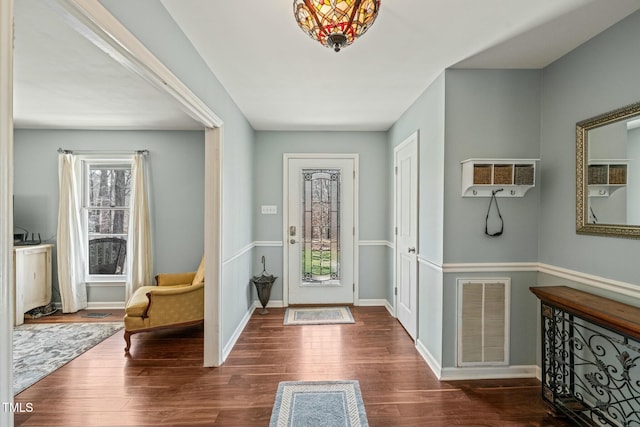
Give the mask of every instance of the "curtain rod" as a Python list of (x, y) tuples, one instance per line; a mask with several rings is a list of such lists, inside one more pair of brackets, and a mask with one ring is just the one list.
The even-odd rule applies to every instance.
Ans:
[(150, 150), (146, 149), (129, 151), (116, 151), (94, 150), (73, 150), (58, 148), (57, 152), (63, 154), (61, 153), (68, 154), (137, 154), (148, 155)]

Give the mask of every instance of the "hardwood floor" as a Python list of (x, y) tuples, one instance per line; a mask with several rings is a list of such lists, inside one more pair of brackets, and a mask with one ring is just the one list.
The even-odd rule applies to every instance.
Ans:
[(382, 307), (355, 307), (351, 310), (357, 323), (345, 325), (282, 326), (284, 309), (271, 309), (268, 315), (254, 314), (223, 366), (219, 368), (202, 368), (203, 331), (201, 326), (137, 334), (133, 336), (130, 356), (125, 356), (122, 331), (113, 336), (16, 396), (16, 402), (32, 406), (33, 412), (15, 414), (15, 426), (268, 426), (279, 381), (357, 379), (360, 385), (370, 426), (563, 426), (568, 424), (548, 416), (540, 396), (540, 384), (536, 379), (438, 382), (401, 326)]

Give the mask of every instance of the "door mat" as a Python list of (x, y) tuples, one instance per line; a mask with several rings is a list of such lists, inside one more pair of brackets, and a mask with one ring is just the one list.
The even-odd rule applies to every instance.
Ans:
[(335, 307), (291, 308), (291, 307), (286, 310), (284, 318), (284, 325), (310, 325), (333, 324), (344, 324), (355, 323), (352, 315), (348, 307)]
[(368, 423), (358, 381), (326, 381), (318, 382), (288, 381), (279, 383), (274, 406), (269, 426), (273, 427), (306, 426), (326, 426), (367, 427)]

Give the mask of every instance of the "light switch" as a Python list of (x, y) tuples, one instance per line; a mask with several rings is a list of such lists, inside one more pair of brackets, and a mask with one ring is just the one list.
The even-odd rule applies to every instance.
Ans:
[(268, 214), (270, 215), (277, 214), (277, 206), (273, 205), (262, 205), (261, 208), (261, 213), (264, 214)]

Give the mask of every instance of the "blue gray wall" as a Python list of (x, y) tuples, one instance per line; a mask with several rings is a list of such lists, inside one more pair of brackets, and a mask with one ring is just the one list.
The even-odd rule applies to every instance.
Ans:
[(445, 190), (445, 222), (444, 263), (511, 262), (536, 261), (538, 241), (538, 210), (540, 189), (536, 187), (528, 191), (524, 198), (499, 198), (499, 205), (504, 221), (504, 234), (498, 237), (489, 237), (484, 234), (485, 220), (489, 199), (482, 197), (461, 197), (461, 161), (471, 158), (507, 158), (518, 159), (539, 157), (540, 99), (539, 95), (540, 71), (502, 70), (465, 70), (451, 69), (446, 71), (446, 101)]
[[(58, 148), (77, 150), (124, 150), (149, 149), (148, 160), (151, 198), (154, 266), (154, 275), (161, 272), (195, 271), (203, 252), (204, 202), (204, 131), (83, 131), (61, 130), (15, 130), (14, 158), (14, 191), (15, 197), (14, 224), (41, 234), (44, 241), (56, 243), (58, 200)], [(89, 304), (98, 305), (112, 303), (124, 303), (124, 286), (101, 286), (93, 283), (88, 289)], [(59, 301), (56, 269), (54, 260), (54, 300)]]
[[(512, 285), (512, 321), (522, 327), (512, 328), (511, 364), (535, 364), (535, 298), (528, 292), (528, 286), (535, 284), (536, 272), (486, 272), (487, 268), (497, 270), (496, 264), (508, 262), (537, 262), (539, 189), (531, 189), (524, 198), (500, 199), (500, 207), (505, 223), (504, 236), (490, 238), (484, 235), (484, 221), (489, 200), (485, 198), (461, 198), (461, 161), (470, 158), (538, 158), (540, 71), (474, 70), (448, 69), (437, 79), (390, 130), (389, 137), (391, 150), (413, 132), (420, 130), (420, 185), (419, 308), (418, 343), (438, 365), (444, 368), (455, 366), (457, 311), (457, 278), (510, 277)], [(473, 264), (455, 273), (448, 273), (455, 265)]]
[[(638, 285), (638, 270), (632, 259), (640, 248), (638, 240), (577, 235), (575, 231), (575, 125), (578, 121), (639, 101), (640, 92), (636, 77), (640, 74), (640, 13), (636, 13), (543, 70), (475, 70), (449, 69), (432, 84), (389, 131), (390, 150), (416, 130), (420, 131), (421, 156), (420, 249), (419, 293), (420, 303), (418, 343), (435, 363), (444, 368), (455, 367), (457, 308), (456, 282), (458, 278), (506, 277), (511, 279), (511, 365), (534, 365), (537, 361), (538, 304), (528, 288), (535, 285), (567, 284), (604, 294), (602, 287), (589, 288), (588, 283), (620, 281), (627, 290)], [(500, 207), (505, 223), (505, 234), (495, 239), (483, 235), (488, 198), (461, 198), (461, 161), (470, 158), (541, 158), (536, 177), (537, 185), (522, 198), (499, 198)], [(443, 202), (434, 194), (425, 194), (424, 186), (436, 188), (435, 182), (442, 182)], [(434, 210), (442, 215), (443, 238), (438, 239), (437, 229)], [(443, 155), (424, 156), (424, 150), (434, 146), (443, 148)], [(622, 294), (608, 294), (618, 299), (629, 299)], [(444, 117), (444, 130), (440, 131), (439, 117)], [(426, 173), (436, 173), (427, 180)], [(437, 171), (443, 171), (439, 181)]]
[[(391, 162), (388, 174), (388, 185), (393, 195), (393, 158), (394, 149), (416, 131), (419, 133), (419, 230), (418, 257), (419, 263), (418, 282), (418, 341), (439, 365), (442, 359), (443, 307), (443, 275), (442, 271), (444, 238), (445, 141), (445, 75), (443, 72), (389, 130), (389, 143), (388, 156)], [(390, 240), (393, 241), (393, 199), (389, 198), (389, 224), (387, 230)], [(393, 266), (393, 250), (388, 253), (389, 266)], [(393, 286), (388, 291), (389, 302), (393, 301)]]
[(221, 291), (221, 331), (223, 343), (230, 343), (253, 303), (248, 280), (253, 270), (253, 254), (251, 250), (253, 224), (253, 206), (252, 169), (255, 132), (220, 82), (210, 70), (160, 2), (153, 0), (138, 0), (134, 2), (125, 2), (117, 0), (100, 0), (102, 4), (146, 46), (149, 50), (224, 121), (222, 181), (223, 185), (222, 222), (223, 235), (222, 250), (223, 261)]
[[(536, 280), (536, 272), (500, 271), (499, 263), (537, 263), (538, 229), (539, 185), (529, 190), (524, 197), (497, 198), (504, 223), (504, 234), (492, 238), (484, 234), (485, 220), (490, 198), (461, 197), (461, 161), (471, 158), (539, 158), (540, 100), (540, 71), (522, 70), (465, 70), (451, 69), (446, 71), (446, 109), (445, 182), (444, 261), (443, 350), (442, 367), (456, 366), (457, 290), (457, 279), (495, 277), (511, 279), (511, 310), (510, 365), (533, 365), (536, 361), (535, 320), (536, 300), (529, 290)], [(472, 264), (458, 272), (447, 272), (461, 264)], [(536, 178), (538, 185), (541, 178), (539, 173)]]
[(640, 101), (640, 87), (638, 80), (640, 67), (640, 12), (636, 12), (613, 27), (597, 36), (543, 70), (541, 98), (541, 133), (540, 146), (542, 182), (541, 187), (539, 260), (543, 263), (609, 279), (640, 285), (637, 257), (640, 250), (640, 240), (579, 235), (575, 231), (576, 206), (575, 193), (575, 130), (576, 122)]

